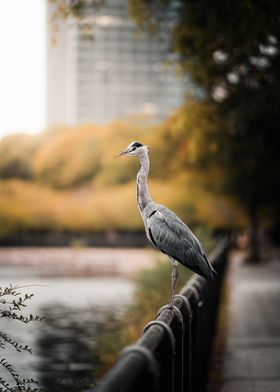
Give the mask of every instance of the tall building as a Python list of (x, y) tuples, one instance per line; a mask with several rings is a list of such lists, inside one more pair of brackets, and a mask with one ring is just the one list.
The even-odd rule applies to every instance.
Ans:
[[(63, 25), (57, 36), (57, 42), (55, 47), (48, 47), (48, 71), (47, 84), (48, 94), (47, 101), (48, 125), (60, 123), (75, 124), (88, 122), (105, 123), (114, 119), (134, 114), (147, 114), (159, 119), (164, 117), (182, 103), (186, 87), (186, 80), (176, 77), (174, 70), (167, 66), (168, 55), (168, 43), (165, 32), (152, 36), (146, 33), (140, 32), (128, 15), (127, 0), (106, 0), (105, 4), (98, 10), (89, 6), (84, 10), (86, 17), (80, 21), (69, 21)], [(92, 28), (93, 40), (86, 37), (85, 28), (89, 24)]]

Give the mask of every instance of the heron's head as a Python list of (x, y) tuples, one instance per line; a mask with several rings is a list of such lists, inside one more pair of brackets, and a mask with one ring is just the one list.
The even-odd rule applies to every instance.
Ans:
[(142, 144), (136, 141), (135, 141), (131, 143), (130, 143), (126, 149), (120, 152), (117, 156), (139, 156), (144, 153), (146, 152), (147, 154), (148, 150), (148, 146)]

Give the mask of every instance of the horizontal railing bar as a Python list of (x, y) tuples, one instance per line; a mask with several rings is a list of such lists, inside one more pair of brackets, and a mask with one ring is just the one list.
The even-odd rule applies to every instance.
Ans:
[[(156, 378), (154, 378), (152, 373), (149, 368), (149, 363), (144, 355), (140, 353), (134, 352), (128, 352), (120, 356), (119, 360), (116, 363), (112, 368), (109, 376), (102, 382), (98, 386), (98, 391), (109, 392), (116, 391), (120, 391), (125, 392), (134, 391), (138, 392), (143, 390), (146, 384), (151, 385), (156, 383)], [(144, 374), (148, 374), (146, 382), (143, 376)]]

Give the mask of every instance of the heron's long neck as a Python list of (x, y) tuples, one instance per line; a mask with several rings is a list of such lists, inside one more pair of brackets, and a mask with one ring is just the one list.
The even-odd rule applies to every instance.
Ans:
[(148, 188), (147, 179), (149, 171), (150, 163), (147, 151), (139, 156), (140, 161), (141, 165), (140, 169), (137, 175), (137, 181), (136, 179), (137, 187), (137, 200), (140, 210), (142, 211), (148, 203), (152, 200), (150, 196)]

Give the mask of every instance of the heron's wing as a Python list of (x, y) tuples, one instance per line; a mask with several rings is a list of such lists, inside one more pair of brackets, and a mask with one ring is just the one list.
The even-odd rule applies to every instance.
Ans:
[(160, 250), (172, 257), (195, 272), (207, 278), (212, 277), (212, 267), (208, 261), (203, 249), (199, 241), (188, 227), (175, 213), (163, 206), (158, 205), (156, 210), (151, 213), (147, 220), (147, 225), (148, 233), (152, 243)]

